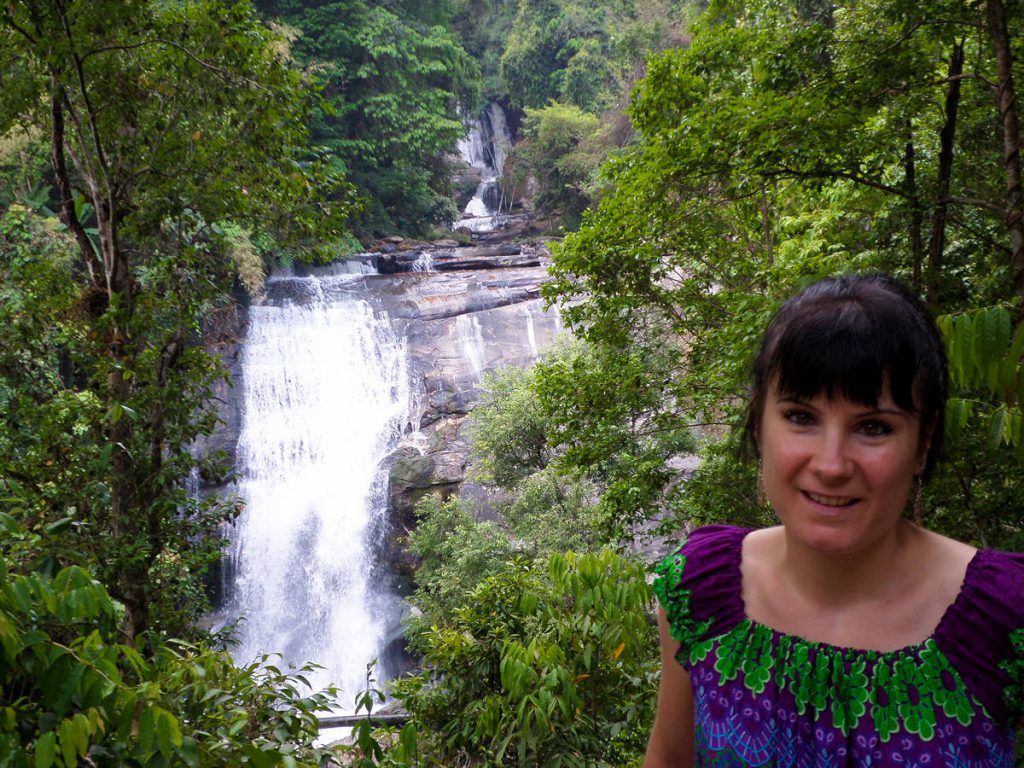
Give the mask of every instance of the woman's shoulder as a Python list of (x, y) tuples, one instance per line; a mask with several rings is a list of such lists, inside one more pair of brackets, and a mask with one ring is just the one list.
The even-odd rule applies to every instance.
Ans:
[(976, 690), (980, 699), (994, 712), (1006, 705), (1015, 716), (1024, 715), (1024, 554), (982, 548), (976, 551), (969, 562), (960, 592), (935, 633), (934, 640)]
[(672, 551), (656, 568), (659, 575), (690, 582), (697, 578), (705, 578), (712, 573), (724, 576), (739, 565), (742, 554), (743, 540), (752, 530), (732, 525), (715, 524), (697, 528), (690, 531)]
[(679, 546), (656, 567), (655, 593), (667, 612), (674, 636), (678, 639), (724, 631), (743, 619), (742, 587), (740, 567), (744, 539), (751, 529), (727, 525), (710, 525), (692, 530)]
[(978, 549), (969, 563), (958, 603), (962, 603), (965, 609), (974, 607), (980, 609), (989, 622), (993, 621), (1009, 630), (1024, 628), (1024, 554), (990, 549)]

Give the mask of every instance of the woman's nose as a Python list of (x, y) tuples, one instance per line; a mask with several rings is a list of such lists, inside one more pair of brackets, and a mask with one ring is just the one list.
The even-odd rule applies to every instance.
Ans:
[(850, 474), (852, 466), (848, 445), (844, 435), (840, 431), (827, 429), (822, 432), (812, 459), (812, 469), (821, 477), (827, 479), (842, 479)]

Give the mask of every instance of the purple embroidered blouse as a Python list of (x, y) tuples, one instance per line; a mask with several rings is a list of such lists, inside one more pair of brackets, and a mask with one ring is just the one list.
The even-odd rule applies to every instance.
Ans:
[(659, 566), (654, 589), (666, 610), (673, 636), (681, 641), (677, 659), (690, 672), (695, 706), (695, 762), (697, 766), (947, 766), (973, 768), (1014, 766), (1015, 725), (1024, 712), (1024, 555), (981, 549), (970, 562), (959, 595), (943, 616), (933, 635), (918, 645), (887, 653), (838, 647), (786, 635), (745, 617), (740, 568), (742, 541), (748, 530), (722, 525), (698, 529)]

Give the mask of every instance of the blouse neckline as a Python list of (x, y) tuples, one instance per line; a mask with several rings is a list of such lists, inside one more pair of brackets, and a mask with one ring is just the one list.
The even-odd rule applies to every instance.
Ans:
[(734, 550), (729, 565), (737, 588), (735, 593), (738, 604), (736, 613), (739, 618), (738, 624), (746, 622), (753, 629), (760, 627), (770, 632), (776, 639), (785, 638), (814, 647), (830, 649), (845, 656), (869, 656), (873, 658), (888, 658), (918, 652), (956, 622), (956, 617), (964, 608), (970, 597), (969, 593), (988, 550), (978, 548), (967, 564), (963, 579), (955, 597), (946, 607), (934, 629), (919, 641), (889, 651), (838, 645), (822, 641), (810, 640), (800, 635), (781, 631), (770, 625), (751, 618), (747, 613), (743, 595), (742, 557), (744, 539), (757, 528), (734, 528), (738, 534), (733, 541)]

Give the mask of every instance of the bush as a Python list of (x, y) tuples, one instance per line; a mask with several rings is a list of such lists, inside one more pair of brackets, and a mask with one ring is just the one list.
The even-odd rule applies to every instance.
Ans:
[(410, 639), (424, 657), (425, 672), (396, 682), (392, 690), (412, 714), (421, 734), (435, 734), (425, 747), (440, 762), (466, 760), (485, 765), (620, 765), (641, 754), (653, 716), (658, 664), (656, 631), (645, 615), (652, 602), (644, 568), (609, 550), (592, 555), (556, 554), (538, 565), (515, 560), (504, 573), (486, 578), (469, 594), (464, 606), (453, 611), (444, 624), (420, 628)]
[[(86, 570), (73, 565), (50, 577), (36, 572), (20, 575), (9, 573), (6, 559), (0, 559), (0, 764), (20, 768), (141, 765), (152, 766), (326, 766), (333, 751), (311, 747), (317, 732), (316, 712), (328, 710), (334, 691), (303, 695), (304, 677), (283, 673), (265, 659), (239, 669), (225, 651), (152, 636), (135, 638), (138, 646), (117, 642), (124, 610)], [(139, 652), (147, 644), (150, 655)]]

